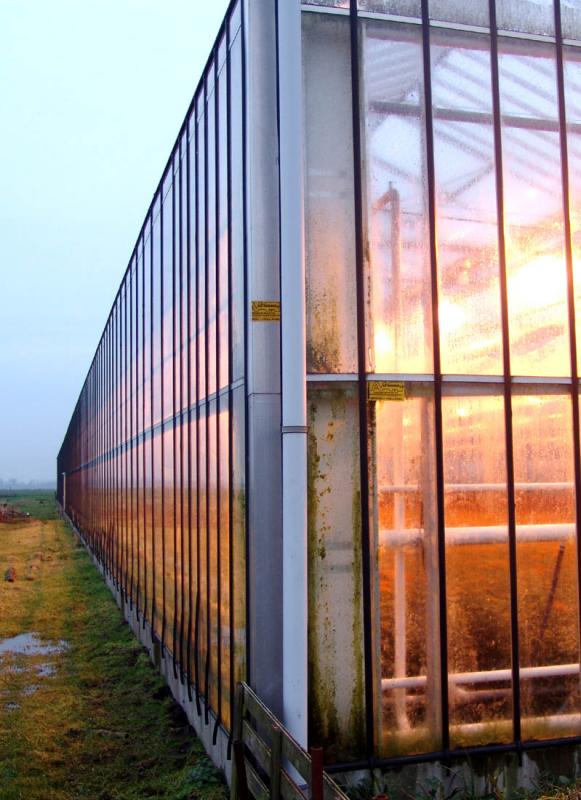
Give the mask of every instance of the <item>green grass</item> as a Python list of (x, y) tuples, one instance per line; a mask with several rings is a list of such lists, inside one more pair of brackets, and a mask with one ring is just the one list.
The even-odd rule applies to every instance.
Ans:
[[(224, 800), (227, 791), (221, 773), (214, 768), (178, 706), (123, 620), (103, 580), (68, 527), (57, 517), (50, 493), (19, 493), (13, 504), (36, 515), (36, 520), (0, 525), (0, 580), (9, 565), (16, 569), (15, 583), (0, 582), (0, 640), (24, 632), (37, 633), (44, 641), (66, 641), (69, 648), (53, 656), (22, 656), (0, 663), (0, 797), (4, 800), (143, 800), (150, 797), (171, 800)], [(41, 665), (52, 667), (54, 674), (40, 675)]]
[(28, 513), (33, 517), (39, 520), (50, 520), (57, 519), (58, 514), (55, 503), (55, 493), (51, 491), (27, 490), (10, 491), (6, 490), (0, 490), (0, 504), (6, 503), (23, 513)]

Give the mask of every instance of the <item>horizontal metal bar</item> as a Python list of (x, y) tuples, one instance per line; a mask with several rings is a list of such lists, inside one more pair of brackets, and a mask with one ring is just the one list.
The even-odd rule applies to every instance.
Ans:
[[(506, 491), (506, 483), (457, 483), (459, 484), (447, 483), (443, 489), (447, 492), (483, 492)], [(574, 482), (532, 482), (530, 483), (515, 483), (515, 489), (521, 491), (560, 491), (574, 488)], [(381, 487), (380, 494), (391, 493), (412, 493), (419, 494), (423, 492), (422, 488), (416, 485), (403, 484), (401, 485), (392, 485), (385, 487)]]
[[(446, 527), (446, 545), (473, 545), (508, 542), (508, 522), (507, 525), (492, 526)], [(561, 523), (559, 524), (539, 524), (517, 525), (516, 530), (517, 542), (559, 541), (575, 537), (576, 531), (576, 523)], [(422, 530), (410, 529), (400, 530), (380, 529), (379, 534), (379, 544), (387, 547), (418, 546), (422, 544), (425, 538)]]
[[(434, 120), (440, 120), (473, 124), (483, 124), (493, 126), (493, 113), (486, 112), (438, 107), (432, 109)], [(502, 121), (503, 127), (549, 132), (559, 132), (559, 119), (545, 119), (509, 114), (502, 114)], [(377, 100), (371, 102), (369, 106), (371, 111), (376, 113), (419, 118), (423, 115), (423, 108), (418, 105)], [(567, 129), (575, 133), (581, 132), (581, 123), (570, 122)]]
[[(489, 683), (511, 681), (513, 670), (509, 669), (454, 673), (449, 673), (449, 683), (455, 685)], [(529, 667), (520, 667), (520, 677), (527, 680), (578, 675), (581, 667), (577, 664), (552, 665)], [(391, 678), (382, 678), (381, 683), (382, 691), (390, 691), (396, 689), (415, 689), (424, 687), (427, 683), (427, 676), (411, 676)]]

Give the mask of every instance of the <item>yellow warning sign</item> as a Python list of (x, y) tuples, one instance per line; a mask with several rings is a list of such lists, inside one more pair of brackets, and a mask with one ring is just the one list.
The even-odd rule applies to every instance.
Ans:
[(280, 321), (281, 315), (281, 308), (280, 301), (252, 301), (252, 321)]
[(405, 401), (405, 383), (392, 381), (370, 381), (368, 384), (368, 401), (380, 401), (384, 400), (391, 401)]

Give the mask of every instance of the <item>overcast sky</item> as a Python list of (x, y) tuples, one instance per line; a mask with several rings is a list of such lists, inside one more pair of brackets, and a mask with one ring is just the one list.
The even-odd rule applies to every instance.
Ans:
[(0, 0), (0, 479), (54, 479), (56, 455), (119, 284), (144, 217), (228, 4), (223, 0)]

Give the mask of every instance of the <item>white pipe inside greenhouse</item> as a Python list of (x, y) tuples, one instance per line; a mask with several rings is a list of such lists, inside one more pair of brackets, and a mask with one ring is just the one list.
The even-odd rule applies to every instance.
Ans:
[[(506, 492), (507, 488), (505, 483), (446, 483), (444, 486), (444, 492), (494, 492), (501, 491)], [(574, 484), (570, 482), (528, 482), (526, 483), (518, 482), (514, 484), (515, 491), (561, 491), (574, 489)], [(423, 490), (420, 486), (411, 484), (396, 484), (381, 487), (381, 493), (404, 493), (408, 494), (419, 493)]]
[[(449, 682), (456, 685), (469, 684), (477, 684), (508, 681), (512, 681), (512, 669), (507, 669), (456, 673), (449, 674)], [(529, 679), (575, 676), (579, 675), (580, 670), (579, 663), (574, 664), (552, 665), (529, 667), (522, 667), (519, 671), (520, 678), (524, 680)], [(382, 678), (381, 685), (382, 691), (387, 691), (404, 688), (409, 689), (421, 688), (427, 684), (427, 676), (410, 676), (403, 678)]]
[[(493, 525), (489, 526), (446, 527), (445, 539), (447, 545), (474, 545), (496, 543), (506, 543), (508, 539), (508, 525)], [(575, 523), (566, 523), (552, 524), (537, 524), (517, 525), (516, 530), (517, 543), (528, 542), (539, 542), (560, 541), (575, 537), (576, 531)], [(379, 541), (380, 545), (391, 547), (418, 546), (423, 542), (424, 536), (423, 531), (412, 528), (405, 530), (382, 529), (379, 533)]]
[(302, 43), (300, 4), (284, 0), (278, 3), (280, 153), (279, 176), (280, 205), (281, 349), (282, 379), (283, 585), (283, 709), (284, 723), (297, 742), (306, 749), (308, 742), (308, 657), (307, 646), (308, 612), (307, 577), (307, 437), (306, 396), (306, 338), (303, 171), (302, 103), (301, 57)]

